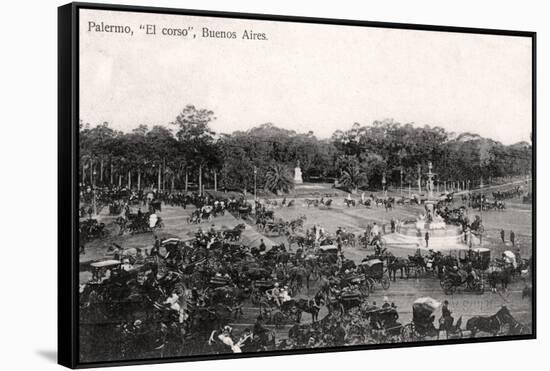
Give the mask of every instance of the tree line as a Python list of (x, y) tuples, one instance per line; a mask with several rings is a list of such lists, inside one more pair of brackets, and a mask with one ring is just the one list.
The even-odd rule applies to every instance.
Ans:
[(399, 123), (392, 120), (376, 121), (368, 126), (355, 122), (349, 130), (336, 130), (329, 139), (319, 139), (311, 131), (306, 134), (280, 128), (270, 122), (244, 131), (236, 131), (230, 134), (216, 133), (209, 126), (216, 118), (212, 111), (187, 105), (174, 120), (166, 126), (157, 125), (150, 127), (141, 124), (129, 132), (116, 131), (106, 122), (93, 126), (81, 121), (79, 130), (80, 182), (84, 185), (100, 186), (107, 185), (137, 189), (154, 188), (166, 190), (210, 189), (251, 192), (257, 189), (274, 193), (288, 193), (293, 187), (293, 169), (299, 163), (305, 182), (335, 182), (347, 190), (380, 189), (384, 186), (416, 186), (420, 175), (425, 173), (427, 162), (432, 161), (438, 182), (481, 182), (484, 176), (486, 184), (493, 178), (528, 175), (531, 168), (532, 148), (530, 143), (524, 142), (508, 145), (470, 133), (453, 133), (442, 128)]

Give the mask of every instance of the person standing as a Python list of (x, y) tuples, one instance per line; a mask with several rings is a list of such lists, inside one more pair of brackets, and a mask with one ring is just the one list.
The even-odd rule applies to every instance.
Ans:
[(515, 235), (514, 231), (511, 230), (510, 233), (510, 240), (512, 244), (512, 246), (515, 246)]
[(504, 229), (501, 229), (500, 234), (501, 239), (503, 244), (505, 244), (505, 233)]
[(424, 238), (425, 238), (426, 247), (430, 246), (429, 245), (429, 241), (430, 237), (428, 230), (425, 234)]
[(449, 308), (449, 304), (448, 300), (445, 300), (443, 305), (441, 309), (442, 313), (440, 321), (440, 325), (444, 325), (439, 327), (443, 329), (446, 331), (449, 331), (453, 325), (454, 319), (452, 316), (452, 312)]
[(260, 239), (259, 251), (261, 252), (265, 252), (267, 248), (265, 244), (263, 239)]

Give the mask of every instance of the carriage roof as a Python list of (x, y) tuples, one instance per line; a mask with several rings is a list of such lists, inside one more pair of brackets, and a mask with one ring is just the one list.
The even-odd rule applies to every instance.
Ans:
[(182, 241), (181, 239), (177, 238), (170, 238), (161, 242), (161, 245), (172, 244), (176, 244)]
[(422, 297), (415, 300), (412, 307), (413, 307), (413, 312), (417, 312), (432, 313), (436, 310), (438, 309), (441, 304), (440, 302), (430, 297)]
[(376, 259), (370, 259), (366, 261), (360, 263), (360, 265), (364, 265), (370, 267), (368, 268), (378, 265), (376, 264), (381, 264), (383, 263), (380, 259), (374, 258)]
[(323, 252), (336, 252), (338, 251), (338, 247), (334, 245), (324, 245), (319, 247), (319, 250)]
[(480, 255), (490, 255), (491, 251), (491, 250), (487, 248), (480, 247), (478, 248), (472, 249), (472, 251)]
[(95, 262), (94, 262), (89, 265), (95, 268), (100, 268), (116, 266), (121, 264), (121, 261), (112, 259), (113, 260), (107, 260)]

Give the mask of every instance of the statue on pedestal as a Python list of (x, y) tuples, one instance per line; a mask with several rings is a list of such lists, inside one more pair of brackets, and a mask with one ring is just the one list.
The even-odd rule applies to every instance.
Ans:
[(296, 168), (294, 170), (294, 184), (303, 184), (302, 173), (300, 168), (300, 164), (299, 160), (298, 160)]

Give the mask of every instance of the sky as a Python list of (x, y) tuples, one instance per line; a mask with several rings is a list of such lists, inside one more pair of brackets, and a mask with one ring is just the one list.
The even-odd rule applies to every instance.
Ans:
[[(226, 133), (247, 129), (269, 122), (280, 127), (306, 133), (311, 130), (320, 138), (330, 137), (335, 130), (347, 130), (356, 122), (367, 125), (376, 120), (393, 119), (398, 122), (442, 127), (451, 132), (472, 132), (509, 144), (529, 140), (531, 129), (531, 39), (521, 37), (485, 35), (264, 21), (90, 10), (80, 10), (80, 116), (84, 123), (96, 124), (107, 122), (115, 129), (129, 131), (141, 124), (168, 126), (188, 103), (214, 111), (216, 119), (211, 125), (213, 131)], [(89, 23), (130, 26), (134, 35), (92, 31)], [(203, 28), (236, 33), (236, 39), (201, 37)], [(187, 37), (161, 35), (162, 28), (186, 29), (193, 26)], [(264, 34), (268, 40), (242, 40), (244, 30)], [(156, 35), (146, 35), (139, 25), (156, 24)]]

